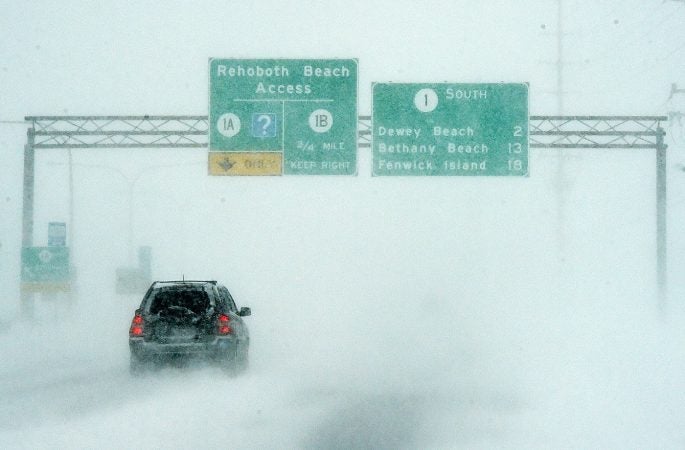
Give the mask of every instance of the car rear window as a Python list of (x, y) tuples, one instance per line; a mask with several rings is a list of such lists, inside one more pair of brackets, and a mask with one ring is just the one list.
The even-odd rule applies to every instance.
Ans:
[(190, 310), (196, 314), (204, 314), (210, 306), (210, 302), (208, 294), (203, 289), (197, 288), (176, 288), (162, 289), (158, 290), (153, 296), (148, 310), (152, 314), (156, 314), (171, 307), (181, 307)]

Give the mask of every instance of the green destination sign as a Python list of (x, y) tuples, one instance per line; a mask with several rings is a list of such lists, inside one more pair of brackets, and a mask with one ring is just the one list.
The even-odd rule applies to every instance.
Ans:
[(409, 84), (375, 83), (373, 87), (373, 175), (378, 176), (407, 175), (412, 176), (528, 176), (528, 85), (523, 83), (477, 84), (432, 83), (424, 84)]
[(352, 175), (356, 174), (357, 132), (357, 59), (209, 59), (210, 106), (209, 126), (210, 174), (217, 175)]
[(64, 247), (53, 246), (49, 247), (26, 247), (22, 248), (21, 259), (22, 264), (21, 277), (23, 283), (63, 283), (69, 281), (69, 247)]

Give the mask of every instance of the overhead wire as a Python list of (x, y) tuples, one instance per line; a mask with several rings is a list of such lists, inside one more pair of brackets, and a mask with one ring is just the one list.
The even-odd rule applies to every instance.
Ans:
[[(626, 8), (626, 2), (617, 2), (610, 12), (596, 18), (590, 22), (587, 21), (588, 17), (585, 13), (581, 16), (577, 22), (580, 22), (582, 27), (576, 34), (582, 38), (590, 34), (590, 37), (594, 37), (597, 33), (588, 32), (587, 30), (596, 30), (599, 25), (606, 24), (606, 20), (613, 17), (615, 19), (620, 8)], [(637, 25), (640, 26), (650, 19), (645, 19)], [(654, 8), (655, 12), (658, 8)]]
[(0, 120), (0, 124), (19, 124), (24, 125), (28, 123), (30, 123), (30, 121), (20, 120), (22, 121), (16, 120)]
[[(645, 38), (669, 22), (680, 17), (678, 14), (674, 14), (673, 11), (665, 11), (664, 15), (660, 16), (657, 23), (645, 29), (639, 35), (624, 33), (616, 39), (620, 41), (618, 45), (605, 48), (604, 51), (587, 59), (596, 61), (598, 60), (609, 61), (617, 59), (624, 59), (625, 56), (622, 52), (627, 49), (633, 47), (641, 42)], [(652, 15), (637, 24), (630, 28), (637, 29), (643, 28), (646, 23), (653, 19)], [(682, 10), (685, 6), (676, 6), (676, 11)], [(682, 29), (682, 24), (676, 24), (678, 29)], [(628, 35), (633, 37), (623, 40)]]
[(685, 41), (679, 43), (672, 51), (665, 56), (656, 59), (657, 62), (666, 60), (673, 56), (678, 52), (681, 50), (685, 49)]

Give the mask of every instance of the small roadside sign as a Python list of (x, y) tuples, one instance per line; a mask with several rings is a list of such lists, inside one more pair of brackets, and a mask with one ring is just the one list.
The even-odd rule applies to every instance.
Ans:
[(21, 279), (23, 287), (29, 290), (36, 291), (69, 290), (70, 282), (69, 251), (68, 247), (55, 246), (53, 247), (26, 247), (22, 248), (21, 257)]
[(116, 281), (115, 292), (118, 294), (142, 294), (148, 289), (151, 283), (150, 276), (138, 267), (120, 267), (116, 269)]
[(49, 222), (48, 227), (48, 247), (57, 246), (66, 246), (66, 222)]

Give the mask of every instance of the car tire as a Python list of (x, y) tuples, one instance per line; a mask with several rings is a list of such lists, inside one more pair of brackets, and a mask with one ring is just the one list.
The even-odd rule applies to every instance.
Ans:
[(248, 349), (247, 345), (246, 345), (238, 349), (235, 362), (236, 370), (240, 373), (246, 372), (249, 367), (249, 362)]
[(237, 349), (231, 349), (230, 351), (218, 353), (214, 358), (215, 364), (223, 371), (230, 376), (236, 376), (239, 372), (238, 368), (239, 366), (239, 357)]
[(130, 360), (130, 365), (129, 370), (131, 375), (136, 376), (141, 376), (145, 374), (149, 369), (149, 362), (140, 360), (138, 357), (131, 355)]

